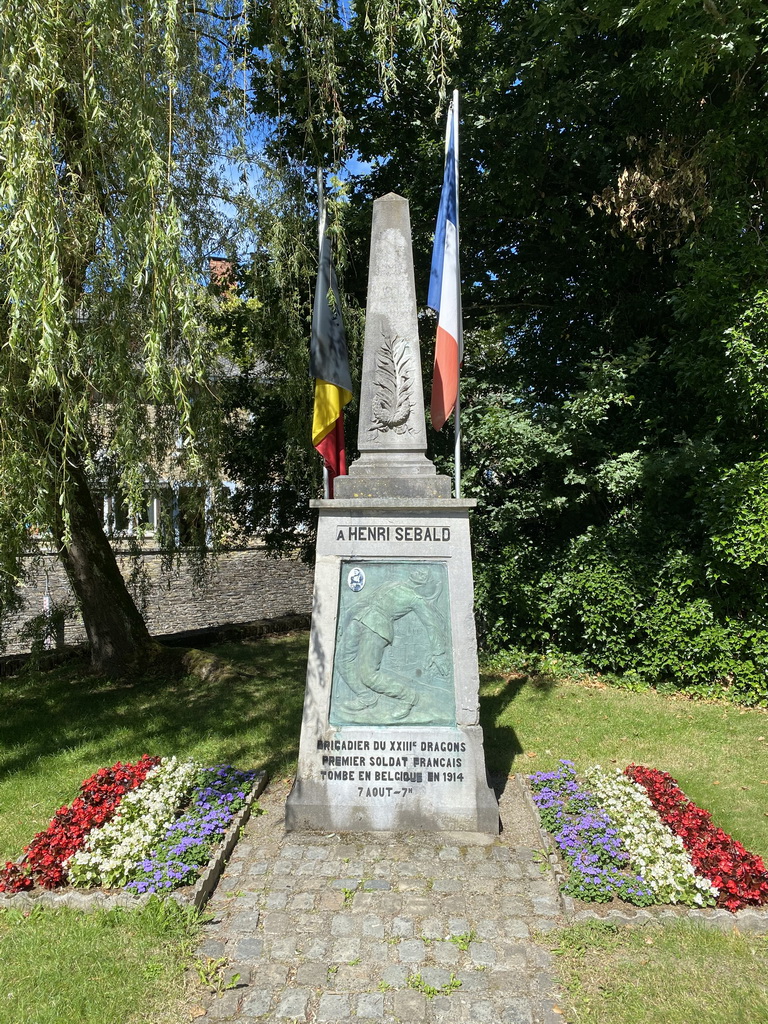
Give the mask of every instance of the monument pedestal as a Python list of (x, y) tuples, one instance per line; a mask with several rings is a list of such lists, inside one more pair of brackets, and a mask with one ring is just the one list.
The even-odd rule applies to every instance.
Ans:
[(319, 509), (316, 573), (306, 692), (297, 778), (287, 803), (286, 827), (344, 831), (412, 830), (498, 832), (498, 806), (486, 779), (481, 729), (478, 717), (478, 678), (468, 512), (475, 502), (450, 499), (337, 499), (312, 503)]
[(414, 830), (498, 832), (498, 806), (486, 778), (478, 702), (478, 675), (468, 512), (475, 502), (451, 499), (449, 478), (438, 475), (426, 454), (426, 436), (408, 205), (400, 196), (388, 195), (374, 204), (358, 446), (361, 454), (346, 476), (335, 478), (335, 499), (312, 502), (319, 515), (312, 625), (297, 777), (286, 805), (286, 828), (340, 831)]

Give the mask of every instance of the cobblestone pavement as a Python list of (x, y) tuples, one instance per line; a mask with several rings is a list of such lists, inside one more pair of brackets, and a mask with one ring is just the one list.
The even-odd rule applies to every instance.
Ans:
[(530, 941), (532, 932), (545, 933), (562, 923), (554, 879), (540, 864), (538, 834), (515, 781), (510, 779), (499, 801), (503, 832), (499, 838), (462, 833), (420, 835), (285, 833), (284, 808), (288, 782), (271, 783), (258, 802), (266, 813), (252, 818), (207, 909), (213, 916), (197, 956), (227, 961), (227, 977), (240, 974), (238, 986), (207, 998), (203, 1022), (231, 1020), (246, 1024), (284, 1024), (309, 1021), (336, 1024), (439, 1024), (560, 1024), (547, 949)]

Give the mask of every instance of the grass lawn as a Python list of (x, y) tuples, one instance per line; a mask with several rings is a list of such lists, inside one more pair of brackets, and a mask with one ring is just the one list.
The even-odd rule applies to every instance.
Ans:
[(192, 956), (198, 925), (193, 915), (180, 911), (174, 903), (155, 902), (140, 912), (113, 911), (85, 914), (67, 910), (35, 910), (26, 917), (19, 911), (0, 911), (0, 1024), (61, 1024), (66, 1021), (81, 1024), (131, 1024), (150, 1020), (155, 1024), (178, 1024), (187, 1018), (183, 1009), (183, 969)]
[[(303, 633), (219, 646), (210, 650), (228, 667), (206, 678), (150, 679), (129, 685), (87, 677), (76, 663), (45, 673), (0, 680), (0, 862), (15, 857), (60, 805), (73, 799), (80, 782), (100, 766), (154, 752), (266, 769), (271, 776), (292, 774), (297, 758), (308, 636)], [(693, 800), (713, 811), (715, 821), (756, 852), (768, 857), (768, 713), (721, 704), (695, 703), (673, 697), (515, 675), (486, 674), (481, 679), (481, 712), (489, 771), (499, 775), (551, 767), (563, 756), (581, 765), (639, 762), (670, 771)], [(67, 1019), (104, 1024), (174, 1021), (174, 994), (181, 990), (180, 967), (188, 958), (195, 924), (182, 916), (117, 912), (95, 915), (36, 913), (29, 917), (0, 910), (0, 1024), (47, 1024)], [(646, 932), (629, 933), (579, 927), (555, 937), (577, 1024), (665, 1024), (678, 1021), (727, 1022), (765, 1020), (765, 941), (660, 928), (651, 948), (645, 944)], [(663, 1002), (689, 969), (702, 975), (700, 1002), (677, 1017), (667, 1015)], [(105, 990), (90, 1018), (82, 1008), (83, 990)], [(666, 996), (653, 994), (665, 971), (673, 971)], [(639, 1016), (632, 999), (648, 1000), (647, 1016)], [(752, 1004), (759, 1012), (739, 1017)]]
[(570, 996), (562, 1008), (570, 1024), (728, 1024), (755, 1024), (768, 1020), (768, 941), (763, 937), (726, 934), (686, 923), (637, 929), (622, 929), (604, 922), (585, 922), (560, 932), (556, 952), (561, 975)]

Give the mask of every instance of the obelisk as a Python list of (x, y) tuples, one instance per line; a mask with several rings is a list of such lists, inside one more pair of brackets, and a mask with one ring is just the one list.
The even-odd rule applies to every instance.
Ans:
[(468, 513), (475, 502), (450, 498), (450, 482), (426, 456), (426, 433), (408, 202), (392, 193), (374, 202), (358, 439), (360, 455), (346, 477), (335, 478), (335, 499), (312, 502), (319, 512), (312, 624), (297, 776), (286, 806), (287, 829), (311, 828), (336, 831), (418, 830), (498, 832), (498, 806), (487, 782), (478, 701), (478, 674)]

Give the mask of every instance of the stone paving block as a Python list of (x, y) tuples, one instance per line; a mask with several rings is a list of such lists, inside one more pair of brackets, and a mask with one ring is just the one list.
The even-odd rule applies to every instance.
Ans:
[(455, 965), (461, 960), (461, 953), (455, 945), (447, 941), (435, 942), (432, 947), (432, 959), (439, 964), (450, 965)]
[(307, 1021), (307, 1010), (311, 992), (306, 988), (290, 988), (285, 990), (274, 1012), (275, 1018), (302, 1021)]
[(258, 876), (266, 874), (270, 866), (268, 861), (264, 860), (251, 862), (247, 865), (246, 870), (248, 876)]
[(399, 961), (403, 963), (414, 964), (420, 964), (426, 957), (426, 947), (423, 941), (419, 939), (405, 939), (396, 946), (396, 956)]
[(327, 986), (328, 981), (328, 970), (325, 963), (313, 962), (305, 962), (298, 966), (294, 980), (297, 985), (306, 985), (316, 988)]
[(484, 878), (475, 878), (465, 884), (465, 891), (475, 894), (489, 896), (495, 893), (498, 884), (496, 879)]
[(360, 931), (359, 925), (359, 921), (352, 913), (340, 913), (332, 915), (331, 924), (331, 934), (338, 937), (351, 936), (357, 935)]
[(387, 965), (382, 968), (380, 981), (394, 989), (398, 989), (403, 988), (406, 984), (406, 979), (409, 973), (408, 969), (400, 965)]
[(364, 880), (362, 887), (364, 892), (381, 891), (388, 891), (391, 889), (391, 885), (389, 881), (381, 878), (369, 878)]
[(536, 945), (529, 945), (527, 951), (527, 957), (529, 966), (535, 970), (550, 971), (553, 966), (553, 956), (548, 950)]
[(421, 875), (401, 875), (397, 881), (397, 887), (399, 891), (405, 894), (406, 900), (412, 894), (423, 892), (426, 889), (434, 889), (434, 879), (428, 879)]
[(508, 938), (528, 939), (529, 935), (529, 928), (526, 922), (522, 918), (510, 917), (504, 921), (504, 932)]
[(373, 1020), (380, 1020), (384, 1015), (384, 995), (381, 993), (365, 993), (357, 997), (356, 1008), (357, 1017)]
[(317, 899), (317, 909), (323, 911), (328, 911), (341, 909), (344, 905), (344, 894), (340, 891), (326, 891), (321, 893)]
[(432, 939), (444, 939), (447, 933), (447, 924), (444, 919), (435, 917), (428, 917), (421, 922), (420, 934), (423, 938)]
[(327, 937), (314, 935), (310, 935), (300, 941), (300, 947), (302, 955), (308, 960), (316, 961), (326, 959), (328, 955), (331, 943)]
[(504, 935), (504, 920), (495, 918), (478, 918), (475, 923), (474, 930), (478, 939), (483, 940), (494, 940)]
[(206, 1018), (213, 1021), (220, 1021), (229, 1019), (235, 1016), (239, 1009), (242, 993), (236, 990), (230, 990), (215, 998), (207, 1008)]
[(485, 971), (479, 971), (471, 966), (465, 965), (465, 966), (454, 968), (453, 972), (455, 976), (461, 983), (459, 991), (463, 994), (471, 994), (474, 996), (487, 995), (488, 985)]
[(452, 972), (445, 968), (439, 967), (426, 966), (421, 968), (419, 972), (425, 984), (438, 989), (450, 982)]
[(268, 941), (265, 941), (264, 952), (265, 958), (274, 961), (288, 961), (296, 958), (297, 951), (301, 946), (299, 936), (293, 933), (292, 935), (275, 937)]
[[(273, 911), (264, 911), (261, 916), (261, 922), (264, 934), (268, 936), (281, 936), (291, 931), (294, 923), (294, 916), (281, 911)], [(240, 923), (233, 919), (233, 927), (238, 927)]]
[(448, 917), (448, 931), (451, 936), (468, 935), (473, 931), (469, 920), (464, 917)]
[(392, 921), (390, 931), (392, 936), (404, 938), (411, 938), (414, 934), (414, 922), (411, 918), (396, 916)]
[(343, 937), (335, 940), (332, 945), (331, 956), (333, 961), (339, 963), (343, 962), (347, 963), (358, 958), (361, 951), (361, 940), (357, 937)]
[(291, 920), (296, 931), (303, 935), (313, 935), (317, 932), (318, 928), (326, 928), (325, 922), (321, 925), (321, 918), (312, 910), (296, 910), (291, 916)]
[(285, 909), (288, 903), (288, 893), (284, 892), (272, 893), (267, 894), (263, 904), (266, 909)]
[(277, 876), (273, 875), (270, 881), (270, 885), (273, 890), (280, 891), (287, 891), (292, 890), (295, 884), (295, 875), (285, 876)]
[(225, 955), (225, 944), (223, 940), (218, 939), (212, 938), (206, 938), (198, 948), (197, 955), (204, 958), (219, 959)]
[(234, 942), (232, 946), (232, 954), (241, 964), (254, 964), (258, 962), (262, 955), (264, 947), (264, 943), (260, 939), (253, 936), (247, 936)]
[(524, 995), (529, 992), (531, 985), (531, 980), (524, 968), (524, 963), (522, 962), (516, 969), (506, 968), (489, 970), (485, 972), (484, 981), (489, 992), (503, 996), (515, 996), (520, 994)]
[(375, 970), (371, 968), (370, 960), (366, 957), (364, 962), (359, 963), (341, 964), (334, 978), (333, 988), (337, 991), (343, 991), (353, 993), (363, 992), (373, 987), (378, 983), (374, 976)]
[(534, 913), (538, 915), (547, 916), (556, 916), (560, 910), (559, 901), (552, 895), (534, 896), (532, 901)]
[(436, 879), (432, 887), (434, 892), (457, 893), (464, 891), (465, 887), (464, 883), (460, 880), (454, 879)]
[(251, 934), (256, 932), (258, 928), (260, 920), (260, 913), (257, 911), (245, 911), (233, 914), (227, 923), (227, 928), (231, 933), (238, 934)]
[(329, 882), (329, 887), (334, 890), (347, 890), (354, 891), (361, 885), (362, 881), (359, 877), (343, 877), (339, 878), (335, 878)]
[(359, 845), (355, 842), (340, 842), (335, 852), (337, 857), (342, 859), (345, 857), (354, 857), (359, 855), (362, 844)]
[[(243, 988), (247, 987), (250, 983), (252, 975), (251, 965), (236, 960), (232, 960), (227, 964), (223, 974), (224, 982), (228, 986), (234, 982), (234, 987)], [(239, 977), (235, 983), (235, 976)]]
[(458, 848), (453, 846), (443, 846), (438, 853), (438, 860), (445, 861), (456, 862), (460, 860), (461, 858), (460, 852)]
[(316, 897), (312, 892), (300, 892), (290, 898), (288, 905), (289, 910), (294, 911), (310, 911), (314, 910)]
[(289, 966), (285, 963), (260, 963), (253, 975), (253, 986), (276, 991), (284, 986), (289, 975)]
[(268, 989), (259, 987), (260, 988), (254, 988), (247, 993), (243, 1001), (242, 1007), (243, 1013), (256, 1017), (266, 1014), (270, 1009), (274, 997), (272, 992)]
[(386, 916), (395, 916), (402, 913), (407, 908), (407, 895), (392, 891), (383, 891), (379, 892), (358, 892), (355, 896), (355, 902), (361, 910), (368, 910)]
[(393, 1003), (395, 1016), (407, 1024), (416, 1024), (427, 1019), (427, 1001), (423, 994), (414, 990), (404, 989), (394, 993)]
[(515, 999), (507, 1000), (500, 1016), (498, 1019), (498, 1024), (533, 1024), (533, 1019), (532, 1008), (529, 1001), (521, 998), (522, 999)]
[(380, 915), (368, 913), (362, 917), (362, 933), (363, 937), (378, 938), (383, 938), (385, 934), (384, 920)]
[(245, 910), (252, 911), (257, 909), (262, 906), (265, 898), (265, 894), (262, 890), (256, 889), (247, 889), (245, 890), (238, 890), (235, 900), (235, 906), (237, 910)]
[(337, 1021), (339, 1018), (348, 1017), (350, 1012), (350, 1000), (348, 994), (342, 994), (324, 993), (321, 998), (314, 1018), (319, 1021)]
[(499, 1019), (498, 1014), (498, 1008), (490, 1000), (478, 998), (472, 1001), (470, 1006), (464, 1003), (464, 1011), (467, 1018), (473, 1024), (498, 1024)]
[(493, 945), (489, 942), (484, 942), (475, 940), (471, 943), (468, 952), (474, 964), (491, 965), (497, 963), (497, 952)]

